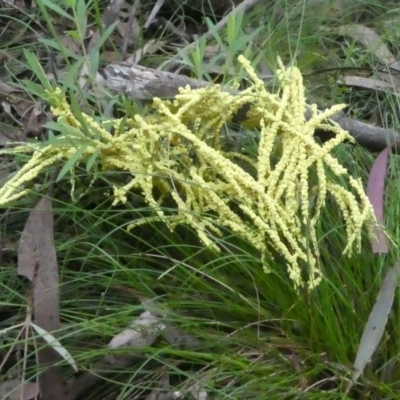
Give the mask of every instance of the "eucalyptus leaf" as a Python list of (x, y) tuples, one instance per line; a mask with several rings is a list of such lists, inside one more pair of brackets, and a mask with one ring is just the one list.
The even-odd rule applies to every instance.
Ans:
[(393, 303), (395, 291), (397, 286), (400, 268), (400, 260), (398, 260), (394, 266), (389, 269), (383, 281), (377, 297), (376, 301), (370, 314), (362, 335), (354, 364), (354, 372), (352, 378), (352, 383), (356, 382), (363, 371), (366, 365), (370, 360), (379, 344), (384, 332)]
[(31, 325), (40, 336), (65, 360), (68, 362), (75, 371), (76, 372), (78, 372), (77, 364), (76, 363), (71, 355), (59, 341), (51, 334), (39, 326), (33, 323), (31, 323)]

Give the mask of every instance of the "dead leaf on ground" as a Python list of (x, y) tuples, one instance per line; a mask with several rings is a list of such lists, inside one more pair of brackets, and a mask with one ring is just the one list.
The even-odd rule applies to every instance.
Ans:
[(348, 392), (358, 379), (364, 370), (365, 367), (370, 360), (379, 344), (384, 332), (393, 303), (395, 291), (397, 286), (400, 269), (400, 260), (398, 260), (394, 266), (389, 269), (383, 281), (380, 289), (377, 298), (364, 329), (360, 342), (355, 361), (353, 366), (354, 370), (353, 376), (346, 390)]
[(33, 104), (31, 100), (26, 99), (22, 96), (17, 96), (11, 95), (7, 97), (7, 99), (2, 101), (1, 105), (4, 111), (17, 126), (21, 127), (21, 131), (17, 130), (15, 135), (11, 135), (13, 140), (18, 141), (25, 140), (28, 135), (38, 136), (43, 130), (43, 124), (46, 122), (47, 118), (40, 103)]
[(163, 373), (158, 381), (158, 384), (159, 388), (155, 389), (153, 389), (151, 393), (147, 396), (145, 400), (169, 400), (176, 399), (176, 397), (170, 392), (172, 392), (170, 384), (170, 378), (169, 373)]
[(376, 91), (390, 92), (399, 97), (400, 94), (397, 89), (398, 88), (393, 87), (393, 84), (377, 79), (358, 76), (352, 76), (348, 75), (339, 79), (337, 82), (339, 85), (343, 85), (363, 88), (364, 89)]
[[(30, 214), (21, 236), (18, 249), (18, 274), (24, 276), (35, 283), (34, 292), (34, 320), (36, 325), (55, 336), (55, 332), (60, 328), (59, 313), (59, 283), (58, 268), (54, 244), (53, 231), (54, 222), (51, 199), (42, 198)], [(40, 375), (39, 380), (42, 400), (52, 400), (57, 399), (62, 400), (64, 396), (64, 387), (60, 372), (58, 367), (51, 366), (61, 359), (51, 347), (45, 347), (38, 353), (39, 365), (50, 365), (50, 367)]]
[(146, 346), (151, 346), (161, 334), (165, 327), (159, 320), (159, 319), (149, 312), (145, 311), (136, 319), (131, 322), (129, 327), (114, 337), (109, 344), (109, 348), (114, 349), (123, 346), (127, 346), (135, 348), (142, 348)]
[(17, 93), (22, 91), (0, 80), (0, 97), (4, 97), (5, 98), (9, 95), (13, 93)]
[(388, 239), (384, 229), (385, 224), (384, 217), (384, 206), (385, 184), (387, 171), (388, 157), (394, 146), (398, 144), (398, 141), (396, 141), (388, 146), (379, 154), (374, 163), (369, 174), (367, 186), (367, 195), (373, 207), (376, 218), (379, 226), (374, 226), (373, 229), (374, 236), (371, 241), (373, 253), (388, 253), (389, 249)]
[(0, 122), (0, 145), (10, 142), (17, 141), (22, 141), (26, 137), (25, 136), (22, 129), (11, 126), (5, 123)]
[(15, 400), (30, 400), (35, 399), (39, 396), (39, 392), (38, 387), (36, 383), (28, 382), (23, 383), (20, 379), (12, 379), (14, 380), (7, 381), (0, 384), (0, 399)]

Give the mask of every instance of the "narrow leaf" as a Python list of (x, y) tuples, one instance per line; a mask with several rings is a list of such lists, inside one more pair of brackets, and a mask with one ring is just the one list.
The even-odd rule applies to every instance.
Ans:
[(53, 1), (51, 0), (42, 0), (43, 5), (50, 9), (59, 15), (74, 22), (74, 20), (72, 16), (68, 13), (65, 11)]
[(88, 10), (86, 5), (86, 1), (84, 0), (78, 0), (76, 4), (76, 6), (77, 22), (76, 20), (78, 30), (80, 35), (80, 39), (82, 40), (86, 37), (87, 21)]
[(36, 56), (31, 52), (25, 49), (23, 51), (26, 59), (29, 65), (32, 70), (40, 80), (42, 84), (46, 90), (51, 91), (52, 87), (47, 77), (45, 72)]
[[(54, 219), (51, 199), (47, 198), (42, 198), (30, 213), (21, 236), (18, 247), (18, 274), (26, 277), (32, 281), (33, 291), (34, 322), (49, 332), (54, 332), (58, 330), (60, 325), (59, 310), (59, 279), (57, 259), (54, 243)], [(49, 366), (39, 377), (41, 400), (63, 400), (65, 387), (63, 383), (61, 370), (55, 365), (59, 358), (50, 347), (44, 347), (38, 351), (38, 361), (40, 366)]]
[(66, 146), (75, 147), (77, 148), (82, 146), (87, 145), (87, 140), (83, 140), (74, 138), (67, 138), (64, 136), (52, 136), (54, 137), (49, 137), (45, 144), (47, 147), (47, 145), (58, 146)]
[(45, 45), (55, 49), (56, 50), (63, 53), (64, 56), (72, 58), (77, 61), (83, 57), (75, 53), (66, 47), (56, 41), (52, 39), (41, 38), (39, 41)]
[(87, 139), (87, 138), (81, 130), (74, 127), (70, 125), (61, 123), (62, 122), (56, 122), (50, 121), (46, 123), (45, 122), (44, 127), (52, 130), (60, 132), (66, 136), (67, 138), (72, 137), (72, 138)]
[[(373, 207), (377, 221), (382, 227), (384, 224), (384, 213), (383, 209), (384, 201), (385, 181), (387, 169), (388, 155), (391, 148), (387, 147), (379, 154), (372, 167), (368, 178), (367, 191), (367, 195)], [(388, 244), (386, 236), (381, 227), (377, 226), (373, 227), (374, 236), (371, 241), (372, 249), (373, 253), (388, 253)]]
[(354, 364), (354, 372), (352, 378), (352, 383), (356, 382), (374, 353), (383, 335), (393, 303), (395, 291), (397, 286), (400, 267), (400, 260), (398, 260), (394, 266), (389, 269), (384, 279), (377, 297), (376, 302), (370, 314), (362, 335)]
[(56, 180), (58, 182), (74, 167), (77, 162), (82, 156), (83, 153), (89, 145), (90, 144), (86, 144), (78, 149), (73, 155), (65, 164), (59, 173)]
[(61, 344), (55, 337), (45, 330), (39, 326), (33, 323), (30, 324), (42, 338), (58, 353), (59, 353), (62, 358), (68, 362), (75, 371), (76, 372), (78, 372), (78, 369), (76, 363), (73, 358), (67, 350)]
[(373, 253), (387, 253), (389, 249), (387, 236), (383, 230), (384, 222), (384, 204), (385, 182), (387, 170), (388, 158), (391, 148), (399, 142), (397, 141), (388, 146), (379, 154), (372, 167), (368, 178), (367, 189), (367, 195), (373, 207), (377, 221), (380, 226), (374, 226), (373, 228), (374, 236), (371, 241), (372, 249)]
[(100, 150), (96, 150), (91, 156), (87, 162), (86, 167), (86, 171), (89, 172), (91, 172), (90, 171), (98, 157), (100, 153)]
[(94, 49), (96, 49), (99, 51), (101, 47), (108, 38), (109, 40), (110, 35), (111, 35), (115, 28), (118, 24), (118, 21), (116, 21), (109, 26), (107, 28), (102, 34), (101, 36), (96, 43), (94, 47)]

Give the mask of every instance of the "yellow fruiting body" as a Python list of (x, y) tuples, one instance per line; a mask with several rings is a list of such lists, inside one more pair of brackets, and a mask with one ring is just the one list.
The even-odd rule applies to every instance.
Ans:
[[(348, 243), (343, 252), (360, 251), (362, 229), (370, 229), (376, 221), (372, 207), (364, 191), (361, 181), (350, 176), (345, 168), (331, 154), (332, 149), (345, 140), (352, 140), (349, 134), (333, 122), (324, 122), (344, 107), (340, 104), (320, 113), (312, 104), (310, 119), (305, 118), (307, 107), (301, 73), (296, 67), (285, 68), (279, 60), (280, 91), (276, 94), (269, 93), (246, 59), (240, 56), (239, 61), (243, 64), (252, 82), (250, 87), (236, 95), (221, 91), (218, 85), (195, 90), (183, 87), (173, 101), (165, 101), (155, 98), (151, 115), (135, 115), (127, 119), (103, 120), (82, 114), (85, 125), (85, 147), (77, 163), (86, 162), (93, 154), (98, 153), (98, 164), (103, 171), (128, 171), (133, 178), (123, 186), (113, 188), (114, 205), (126, 202), (131, 191), (139, 190), (155, 213), (155, 217), (133, 221), (128, 230), (147, 221), (162, 220), (173, 230), (178, 224), (186, 224), (193, 227), (204, 244), (219, 250), (208, 233), (221, 234), (219, 227), (226, 227), (250, 243), (260, 251), (265, 271), (268, 272), (268, 257), (272, 248), (286, 259), (290, 278), (297, 289), (305, 285), (311, 290), (321, 281), (322, 274), (318, 266), (318, 241), (316, 226), (328, 195), (335, 200), (344, 218)], [(51, 166), (70, 159), (77, 150), (73, 143), (54, 146), (39, 144), (21, 145), (4, 153), (32, 153), (32, 157), (0, 190), (0, 207), (26, 194), (25, 185)], [(251, 161), (256, 170), (254, 177), (234, 162), (234, 156), (223, 152), (220, 145), (222, 127), (246, 104), (250, 106), (247, 123), (259, 127), (260, 137), (257, 160)], [(81, 124), (72, 111), (60, 89), (56, 88), (50, 95), (55, 106), (52, 110), (60, 125), (68, 125), (84, 132)], [(319, 128), (332, 131), (336, 136), (322, 145), (314, 140), (314, 131)], [(166, 214), (161, 206), (164, 199), (169, 194), (175, 202), (177, 212)], [(347, 178), (350, 190), (330, 180), (326, 171)], [(308, 273), (307, 283), (302, 280), (303, 267)], [(315, 193), (314, 208), (310, 207), (310, 195)], [(278, 145), (280, 153), (278, 161), (273, 155)], [(244, 156), (237, 154), (238, 159), (247, 160)], [(160, 197), (155, 199), (155, 187)], [(307, 238), (303, 235), (307, 226)]]

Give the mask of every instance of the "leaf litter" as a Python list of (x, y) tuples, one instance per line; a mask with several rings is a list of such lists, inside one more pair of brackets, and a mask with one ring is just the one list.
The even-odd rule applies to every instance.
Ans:
[[(18, 274), (27, 278), (33, 283), (33, 304), (35, 325), (44, 331), (54, 336), (60, 327), (59, 306), (59, 280), (58, 267), (54, 242), (54, 220), (51, 200), (44, 196), (31, 212), (26, 223), (19, 242), (18, 253)], [(59, 367), (54, 366), (60, 361), (59, 356), (52, 346), (47, 346), (38, 351), (38, 364), (51, 366), (43, 371), (39, 377), (40, 391), (44, 400), (64, 399), (64, 385)]]

